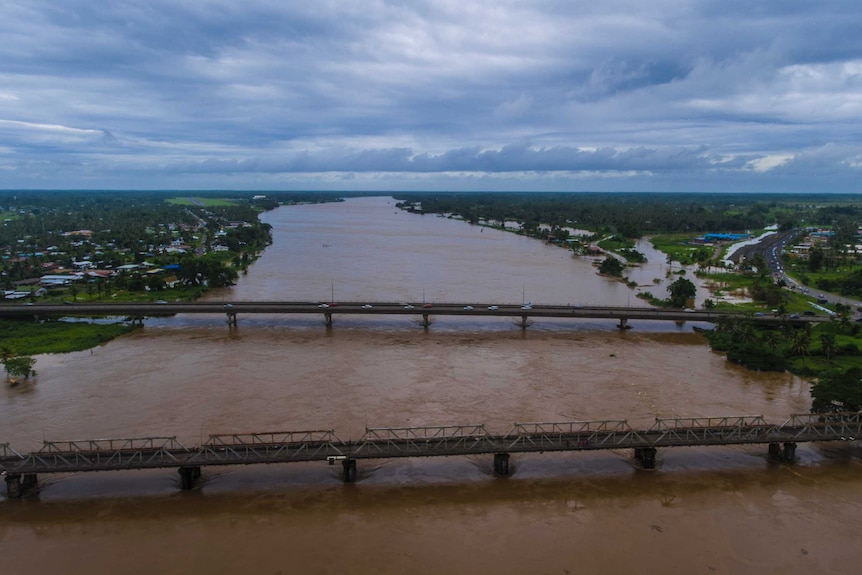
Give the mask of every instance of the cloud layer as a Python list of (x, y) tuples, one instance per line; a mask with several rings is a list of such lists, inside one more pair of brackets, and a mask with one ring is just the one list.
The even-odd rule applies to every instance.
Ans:
[(429, 0), (184, 2), (165, 0), (103, 2), (95, 0), (0, 2), (0, 188), (464, 189), (747, 191), (862, 191), (862, 34), (862, 9), (856, 1), (783, 2), (634, 0), (584, 1)]

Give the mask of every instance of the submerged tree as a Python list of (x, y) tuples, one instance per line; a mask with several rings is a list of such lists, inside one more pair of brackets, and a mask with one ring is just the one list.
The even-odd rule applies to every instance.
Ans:
[(675, 307), (684, 307), (689, 299), (693, 299), (696, 294), (696, 287), (691, 281), (684, 278), (680, 278), (669, 285), (667, 289), (671, 296), (670, 301), (671, 305)]
[(7, 376), (7, 380), (13, 383), (17, 383), (18, 378), (23, 377), (25, 380), (37, 374), (33, 368), (36, 362), (35, 358), (28, 356), (20, 356), (8, 355), (4, 353), (2, 361)]

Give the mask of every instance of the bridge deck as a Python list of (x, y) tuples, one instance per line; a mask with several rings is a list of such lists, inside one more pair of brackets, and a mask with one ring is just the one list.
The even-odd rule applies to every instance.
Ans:
[(312, 314), (331, 318), (336, 315), (402, 315), (423, 317), (430, 316), (462, 316), (536, 318), (554, 318), (716, 322), (723, 317), (746, 317), (759, 324), (769, 325), (788, 322), (794, 325), (828, 320), (826, 316), (781, 317), (769, 315), (755, 315), (736, 312), (705, 310), (685, 310), (664, 308), (562, 305), (536, 305), (524, 306), (520, 304), (468, 303), (437, 302), (433, 303), (359, 302), (346, 302), (342, 303), (241, 301), (225, 302), (196, 301), (180, 303), (72, 303), (68, 305), (46, 304), (20, 305), (0, 305), (0, 317), (101, 316), (135, 317), (166, 316), (178, 314), (222, 314), (231, 319), (247, 314)]
[(510, 432), (500, 435), (488, 434), (483, 425), (370, 429), (358, 440), (342, 441), (330, 430), (214, 435), (203, 445), (187, 448), (178, 443), (174, 437), (166, 437), (48, 442), (37, 452), (19, 455), (6, 444), (0, 444), (0, 470), (9, 475), (177, 467), (194, 467), (318, 461), (472, 455), (483, 454), (702, 446), (852, 440), (862, 436), (862, 412), (792, 415), (786, 422), (777, 425), (765, 422), (761, 416), (709, 418), (659, 419), (647, 430), (630, 429), (624, 420), (516, 424)]

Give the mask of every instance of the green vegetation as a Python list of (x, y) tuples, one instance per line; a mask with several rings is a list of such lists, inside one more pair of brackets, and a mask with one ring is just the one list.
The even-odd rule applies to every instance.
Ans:
[(630, 263), (644, 263), (647, 261), (645, 256), (636, 250), (634, 242), (624, 237), (617, 235), (598, 241), (598, 246), (607, 251), (616, 253), (625, 258)]
[(3, 360), (3, 365), (7, 375), (7, 379), (11, 379), (13, 383), (17, 383), (17, 379), (22, 377), (26, 380), (33, 376), (38, 375), (34, 367), (36, 360), (29, 356), (15, 356)]
[(599, 271), (601, 274), (615, 277), (622, 277), (622, 274), (625, 268), (624, 264), (616, 258), (612, 256), (608, 256), (602, 262), (599, 267)]
[(688, 301), (694, 298), (696, 294), (696, 286), (689, 280), (684, 278), (680, 278), (668, 286), (667, 290), (670, 294), (670, 305), (674, 307), (685, 307)]
[(703, 267), (723, 267), (720, 262), (723, 251), (721, 247), (712, 247), (691, 243), (694, 235), (690, 233), (677, 233), (652, 236), (649, 240), (655, 248), (667, 255), (669, 261), (676, 261), (683, 265), (692, 265), (699, 264)]
[(196, 197), (176, 197), (165, 200), (170, 204), (181, 206), (210, 207), (221, 207), (237, 205), (237, 201), (232, 199), (224, 198)]
[(31, 355), (47, 353), (65, 353), (89, 349), (135, 329), (135, 325), (124, 323), (100, 323), (51, 321), (38, 323), (29, 321), (0, 320), (0, 343), (12, 355)]

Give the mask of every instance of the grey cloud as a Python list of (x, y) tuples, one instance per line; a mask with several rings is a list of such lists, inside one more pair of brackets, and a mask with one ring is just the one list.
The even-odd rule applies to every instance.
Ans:
[[(612, 2), (460, 0), (360, 3), (323, 0), (311, 3), (252, 0), (245, 2), (104, 2), (92, 0), (0, 2), (0, 123), (0, 164), (19, 186), (41, 161), (38, 182), (45, 182), (48, 167), (74, 161), (88, 169), (65, 169), (64, 186), (136, 173), (135, 185), (161, 177), (205, 181), (230, 174), (238, 186), (243, 174), (301, 174), (330, 182), (333, 173), (348, 174), (357, 185), (401, 173), (408, 184), (430, 174), (440, 182), (494, 182), (509, 176), (519, 185), (527, 172), (535, 186), (571, 185), (569, 174), (640, 178), (731, 177), (786, 186), (794, 168), (836, 182), (860, 167), (851, 150), (857, 145), (862, 97), (862, 10), (855, 1), (749, 3), (735, 0), (682, 3), (670, 0)], [(66, 137), (52, 139), (9, 127), (9, 122), (70, 127)], [(746, 168), (752, 161), (781, 155), (792, 159), (763, 173)], [(451, 179), (450, 172), (471, 173), (472, 179)]]

